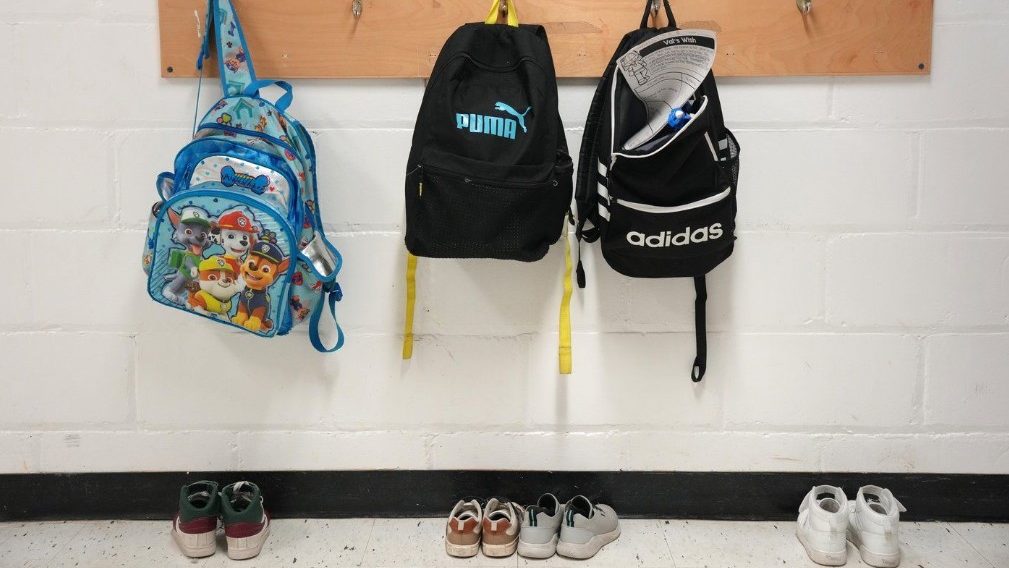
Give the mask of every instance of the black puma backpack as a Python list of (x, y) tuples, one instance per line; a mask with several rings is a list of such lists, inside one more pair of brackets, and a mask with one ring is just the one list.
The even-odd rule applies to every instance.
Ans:
[[(580, 155), (575, 196), (579, 219), (575, 236), (587, 242), (599, 241), (604, 259), (615, 270), (629, 277), (650, 278), (693, 277), (696, 289), (695, 328), (697, 351), (691, 374), (694, 382), (702, 380), (706, 368), (705, 275), (733, 253), (739, 147), (732, 133), (725, 127), (714, 76), (710, 71), (690, 98), (691, 120), (678, 130), (666, 129), (647, 143), (627, 151), (624, 143), (647, 124), (646, 106), (635, 96), (616, 61), (633, 47), (678, 29), (668, 1), (663, 2), (669, 25), (662, 28), (648, 28), (649, 0), (639, 28), (624, 36), (599, 83), (588, 114)], [(584, 289), (586, 277), (579, 258), (577, 270), (578, 285)]]
[[(406, 330), (404, 340), (404, 359), (412, 354), (412, 319), (415, 291), (416, 257), (447, 258), (487, 258), (530, 262), (544, 258), (550, 246), (559, 240), (572, 197), (572, 165), (559, 112), (555, 70), (544, 27), (536, 25), (519, 25), (512, 1), (496, 0), (486, 23), (464, 24), (449, 37), (439, 55), (427, 85), (415, 127), (405, 180), (406, 224), (405, 244), (408, 250)], [(491, 25), (506, 8), (509, 25)]]

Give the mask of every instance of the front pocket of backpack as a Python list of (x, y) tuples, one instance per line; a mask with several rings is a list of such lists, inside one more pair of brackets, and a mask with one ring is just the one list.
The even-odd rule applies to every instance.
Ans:
[(602, 252), (608, 263), (617, 271), (631, 277), (676, 277), (704, 274), (730, 255), (733, 246), (735, 208), (734, 191), (730, 186), (719, 193), (692, 203), (673, 207), (661, 207), (611, 198), (608, 208), (603, 205), (601, 210), (610, 217), (603, 227), (601, 239)]
[(407, 223), (406, 244), (411, 253), (420, 256), (450, 258), (490, 258), (532, 261), (542, 258), (551, 244), (558, 240), (571, 195), (570, 171), (565, 175), (562, 167), (549, 167), (549, 175), (541, 181), (507, 182), (476, 179), (430, 166), (420, 166), (408, 174), (406, 183)]
[[(291, 324), (288, 306), (288, 299), (294, 264), (297, 258), (296, 242), (290, 222), (268, 202), (212, 184), (178, 193), (161, 206), (155, 217), (149, 242), (151, 250), (148, 291), (155, 301), (266, 337), (286, 332)], [(228, 220), (230, 229), (216, 233), (211, 230), (222, 218)], [(228, 243), (222, 239), (231, 234), (237, 238)]]

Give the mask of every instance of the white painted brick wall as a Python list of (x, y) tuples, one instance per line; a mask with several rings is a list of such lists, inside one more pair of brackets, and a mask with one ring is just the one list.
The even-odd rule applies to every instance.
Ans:
[[(399, 360), (403, 300), (402, 173), (424, 85), (416, 80), (298, 81), (294, 111), (316, 134), (325, 217), (346, 258), (341, 320), (351, 335), (340, 355), (317, 356), (300, 329), (291, 337), (264, 342), (154, 305), (146, 296), (139, 258), (156, 173), (168, 169), (191, 128), (194, 81), (160, 79), (154, 0), (6, 1), (0, 11), (0, 165), (7, 174), (0, 226), (4, 265), (0, 292), (0, 472), (237, 469), (475, 468), (961, 472), (1009, 473), (1009, 189), (1002, 166), (1009, 148), (1009, 58), (1009, 8), (1002, 0), (937, 0), (933, 72), (929, 77), (728, 79), (721, 82), (724, 109), (743, 146), (738, 252), (710, 276), (710, 367), (706, 382), (694, 386), (686, 376), (693, 349), (690, 282), (629, 280), (606, 268), (596, 247), (583, 249), (590, 287), (574, 295), (574, 376), (556, 376), (556, 329), (562, 250), (554, 246), (543, 263), (421, 261), (415, 360)], [(594, 82), (563, 80), (559, 94), (570, 148), (576, 155)], [(212, 101), (217, 83), (205, 84), (203, 109)]]

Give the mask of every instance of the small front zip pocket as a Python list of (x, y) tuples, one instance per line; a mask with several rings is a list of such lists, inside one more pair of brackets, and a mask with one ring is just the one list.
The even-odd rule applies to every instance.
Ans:
[(604, 222), (601, 228), (601, 246), (604, 257), (615, 270), (631, 277), (677, 277), (704, 274), (730, 255), (734, 240), (735, 197), (733, 188), (729, 187), (714, 195), (691, 203), (678, 206), (656, 206), (614, 198), (599, 206)]
[(429, 165), (419, 165), (407, 174), (406, 184), (407, 224), (406, 245), (412, 253), (419, 256), (450, 258), (490, 258), (532, 261), (542, 258), (551, 244), (558, 240), (566, 210), (571, 198), (571, 170), (560, 164), (543, 164), (538, 173), (518, 179), (496, 180), (480, 178)]
[(210, 182), (218, 182), (228, 189), (249, 194), (269, 202), (272, 207), (293, 219), (298, 213), (298, 183), (294, 173), (286, 161), (276, 154), (276, 150), (264, 142), (258, 145), (212, 137), (204, 137), (193, 141), (180, 151), (176, 159), (176, 193)]
[[(231, 190), (218, 182), (209, 182), (176, 194), (160, 206), (153, 218), (147, 245), (150, 252), (148, 291), (154, 301), (209, 318), (266, 337), (287, 333), (292, 323), (288, 308), (293, 266), (298, 257), (293, 228), (289, 220), (268, 201)], [(211, 231), (216, 225), (220, 232)]]

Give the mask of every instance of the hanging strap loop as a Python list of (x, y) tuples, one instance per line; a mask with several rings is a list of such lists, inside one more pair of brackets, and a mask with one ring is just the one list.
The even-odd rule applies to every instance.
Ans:
[[(514, 0), (493, 0), (490, 12), (485, 20), (485, 24), (494, 24), (499, 22), (499, 15), (503, 8), (507, 11), (507, 25), (514, 27), (519, 27), (519, 22), (517, 12), (515, 8)], [(505, 5), (502, 7), (502, 2)]]
[[(648, 21), (649, 15), (652, 11), (652, 7), (658, 3), (658, 0), (646, 0), (645, 10), (640, 24), (640, 28), (644, 28), (648, 27)], [(668, 0), (662, 0), (667, 19), (668, 27), (676, 28), (677, 27), (675, 19)]]
[(564, 262), (563, 290), (559, 316), (559, 341), (558, 348), (559, 374), (568, 375), (572, 373), (572, 349), (570, 304), (573, 290), (572, 281), (572, 258), (571, 247), (567, 221), (565, 223), (562, 237), (565, 243)]
[(208, 0), (208, 11), (207, 24), (196, 68), (202, 70), (203, 62), (209, 55), (209, 46), (210, 34), (214, 35), (222, 89), (225, 96), (235, 96), (243, 93), (248, 85), (257, 82), (252, 60), (239, 19), (231, 0)]
[(406, 290), (406, 308), (402, 352), (402, 359), (407, 360), (412, 358), (414, 338), (413, 330), (416, 294), (416, 285), (417, 257), (407, 251)]
[(707, 297), (705, 276), (699, 276), (694, 278), (695, 289), (696, 293), (695, 306), (695, 325), (696, 355), (692, 369), (691, 377), (693, 382), (700, 382), (703, 378), (706, 371), (707, 348), (706, 337), (706, 303)]
[(255, 97), (259, 97), (259, 90), (264, 87), (275, 85), (284, 90), (285, 94), (280, 97), (273, 105), (281, 112), (285, 112), (293, 101), (293, 87), (289, 82), (281, 80), (261, 79), (253, 82), (246, 86), (242, 94), (245, 96)]
[[(342, 290), (337, 282), (333, 282), (324, 287), (324, 291), (310, 317), (309, 326), (309, 338), (314, 348), (319, 352), (328, 353), (339, 350), (344, 344), (345, 340), (344, 332), (338, 322), (336, 314), (336, 302), (342, 300), (343, 296)], [(329, 349), (323, 343), (319, 331), (319, 325), (324, 308), (327, 304), (335, 325), (337, 333), (337, 343)]]

